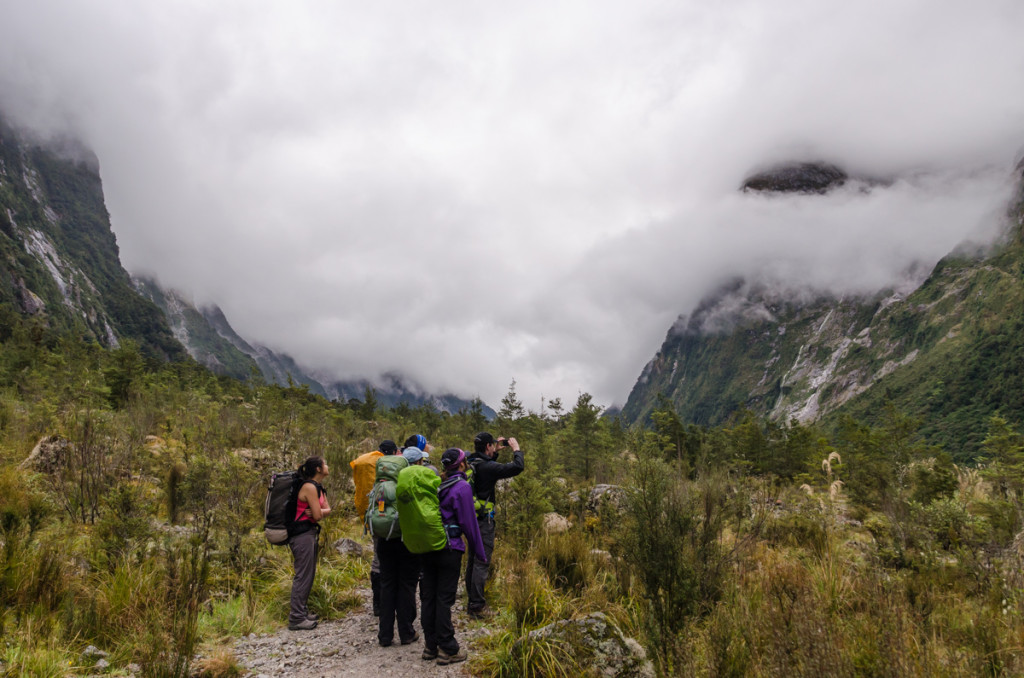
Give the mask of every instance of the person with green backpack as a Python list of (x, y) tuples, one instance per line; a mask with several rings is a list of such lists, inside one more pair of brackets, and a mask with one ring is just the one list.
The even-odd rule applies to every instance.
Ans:
[(444, 665), (465, 661), (467, 652), (459, 646), (452, 623), (451, 608), (455, 604), (463, 554), (468, 545), (474, 556), (487, 559), (475, 514), (473, 492), (466, 478), (467, 463), (465, 453), (459, 448), (450, 448), (442, 454), (441, 461), (444, 471), (444, 478), (437, 490), (440, 518), (445, 531), (445, 544), (439, 549), (422, 555), (421, 610), (425, 646), (422, 656), (424, 660), (436, 660), (437, 664)]
[(378, 642), (383, 648), (393, 645), (396, 620), (401, 644), (406, 646), (420, 638), (413, 625), (416, 615), (415, 593), (420, 569), (418, 557), (410, 553), (403, 543), (396, 498), (397, 483), (400, 472), (408, 466), (408, 462), (404, 456), (396, 454), (381, 456), (376, 463), (376, 478), (374, 486), (368, 495), (369, 503), (365, 517), (366, 530), (374, 537), (375, 551), (380, 563), (380, 598), (378, 628)]

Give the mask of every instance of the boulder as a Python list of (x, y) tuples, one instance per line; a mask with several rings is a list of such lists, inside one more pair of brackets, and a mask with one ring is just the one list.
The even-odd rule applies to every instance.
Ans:
[(616, 508), (621, 508), (622, 504), (625, 499), (625, 490), (619, 486), (607, 484), (600, 484), (592, 488), (588, 497), (587, 508), (592, 511), (597, 511), (604, 503), (609, 502)]
[(41, 438), (28, 457), (19, 466), (24, 469), (31, 469), (41, 473), (54, 474), (65, 468), (68, 463), (68, 457), (73, 449), (72, 443), (66, 439), (59, 436), (54, 435)]
[(267, 472), (277, 465), (273, 453), (269, 450), (261, 448), (240, 448), (233, 450), (234, 456), (239, 459), (251, 468), (261, 473)]
[(567, 531), (573, 524), (566, 518), (557, 513), (552, 512), (544, 514), (543, 521), (543, 528), (545, 532), (549, 534), (560, 533)]
[(617, 626), (604, 613), (596, 612), (582, 618), (562, 620), (528, 633), (526, 637), (516, 642), (512, 649), (513, 653), (526, 651), (528, 642), (549, 642), (564, 645), (568, 655), (574, 659), (581, 675), (597, 675), (603, 678), (654, 678), (655, 674), (652, 663), (648, 660), (644, 648), (634, 639), (625, 637)]
[[(625, 492), (620, 486), (607, 484), (599, 484), (590, 489), (587, 495), (585, 508), (591, 512), (595, 512), (601, 507), (604, 502), (611, 502), (615, 508), (621, 508), (622, 503), (625, 499)], [(579, 492), (574, 491), (567, 496), (572, 503), (577, 503), (581, 501), (581, 496)]]
[(372, 548), (363, 545), (349, 538), (342, 538), (333, 543), (333, 547), (340, 555), (355, 558), (371, 557), (372, 553)]

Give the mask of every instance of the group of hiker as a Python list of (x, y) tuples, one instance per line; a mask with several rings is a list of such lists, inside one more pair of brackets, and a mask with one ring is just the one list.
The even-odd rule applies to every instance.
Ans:
[[(442, 665), (465, 661), (468, 656), (456, 639), (452, 617), (464, 555), (469, 551), (464, 572), (468, 616), (482, 620), (492, 615), (484, 594), (494, 547), (495, 486), (499, 480), (516, 476), (525, 469), (524, 454), (515, 438), (495, 437), (486, 431), (475, 435), (472, 455), (452, 446), (435, 459), (435, 450), (423, 435), (413, 434), (400, 449), (394, 441), (382, 440), (377, 449), (350, 461), (355, 489), (355, 507), (374, 543), (374, 556), (370, 574), (373, 611), (378, 618), (378, 643), (385, 648), (394, 644), (396, 625), (400, 645), (408, 645), (421, 639), (413, 624), (417, 616), (416, 589), (418, 585), (424, 648), (422, 658)], [(321, 457), (312, 457), (300, 469), (303, 479), (296, 504), (295, 525), (305, 523), (312, 526), (289, 541), (295, 564), (289, 628), (296, 631), (315, 628), (318, 622), (306, 606), (315, 571), (317, 522), (331, 511), (320, 482), (330, 471)], [(496, 459), (504, 446), (512, 450), (513, 460), (503, 464)]]

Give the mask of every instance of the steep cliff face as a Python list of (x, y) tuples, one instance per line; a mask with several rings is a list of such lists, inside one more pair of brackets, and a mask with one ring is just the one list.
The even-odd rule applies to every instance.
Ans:
[(244, 381), (259, 373), (260, 369), (252, 357), (223, 337), (200, 310), (176, 292), (162, 289), (154, 280), (143, 277), (134, 277), (133, 282), (135, 287), (141, 294), (159, 307), (165, 316), (174, 336), (195, 360), (217, 374), (223, 374)]
[(833, 422), (846, 412), (870, 423), (890, 404), (921, 419), (925, 436), (963, 459), (977, 451), (989, 415), (998, 412), (1024, 422), (1024, 287), (1021, 207), (1015, 207), (1010, 214), (1006, 239), (985, 256), (949, 255), (919, 284), (903, 292), (885, 291), (868, 298), (842, 298), (737, 281), (706, 300), (689, 318), (680, 318), (635, 385), (622, 412), (626, 421), (644, 422), (662, 393), (686, 420), (705, 425), (719, 424), (744, 407), (771, 419)]
[(0, 120), (0, 262), (0, 302), (23, 314), (34, 316), (50, 328), (77, 333), (112, 348), (127, 338), (137, 342), (144, 354), (167, 359), (181, 359), (187, 354), (174, 338), (159, 309), (134, 291), (127, 273), (123, 270), (104, 202), (97, 161), (89, 152), (70, 142), (42, 146), (20, 136)]

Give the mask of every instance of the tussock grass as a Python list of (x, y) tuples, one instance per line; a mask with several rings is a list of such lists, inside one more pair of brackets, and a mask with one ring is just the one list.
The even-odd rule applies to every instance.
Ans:
[(233, 678), (244, 675), (246, 671), (241, 667), (232, 651), (226, 648), (217, 648), (210, 655), (196, 662), (194, 674), (197, 678)]

